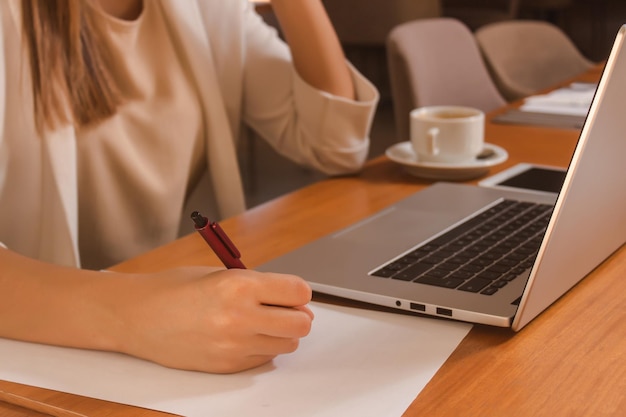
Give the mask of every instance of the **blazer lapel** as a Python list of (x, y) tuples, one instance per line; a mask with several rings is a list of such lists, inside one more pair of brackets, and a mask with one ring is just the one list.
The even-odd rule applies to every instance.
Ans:
[(43, 147), (44, 155), (42, 159), (43, 169), (43, 185), (42, 189), (44, 206), (42, 210), (42, 236), (55, 237), (52, 239), (43, 239), (40, 248), (40, 259), (73, 266), (80, 266), (80, 259), (78, 253), (78, 220), (76, 139), (74, 129), (71, 125), (53, 132), (47, 133), (43, 139)]
[(207, 163), (221, 217), (226, 218), (240, 213), (245, 210), (244, 196), (233, 135), (218, 81), (207, 31), (202, 20), (202, 11), (196, 1), (162, 0), (161, 3), (168, 19), (171, 32), (179, 50), (184, 52), (191, 68), (202, 104), (207, 132), (205, 136), (207, 147)]

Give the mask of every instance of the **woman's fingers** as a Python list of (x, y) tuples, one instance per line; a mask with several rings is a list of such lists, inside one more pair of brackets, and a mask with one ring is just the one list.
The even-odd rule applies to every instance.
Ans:
[(287, 338), (275, 337), (264, 335), (258, 335), (254, 337), (255, 351), (253, 355), (274, 356), (291, 353), (297, 350), (300, 342), (300, 338)]
[(290, 307), (298, 307), (306, 305), (311, 301), (312, 295), (312, 291), (308, 283), (298, 276), (293, 275), (270, 273), (265, 273), (260, 276), (259, 286), (256, 290), (258, 299), (262, 304), (283, 306)]
[(255, 321), (254, 326), (259, 334), (280, 338), (299, 338), (307, 336), (311, 329), (313, 319), (312, 314), (302, 310), (302, 308), (281, 307), (265, 305), (261, 307), (255, 317)]
[(313, 312), (308, 305), (302, 305), (304, 306), (300, 306), (294, 307), (294, 308), (303, 312), (308, 315), (311, 319), (314, 319), (314, 314)]

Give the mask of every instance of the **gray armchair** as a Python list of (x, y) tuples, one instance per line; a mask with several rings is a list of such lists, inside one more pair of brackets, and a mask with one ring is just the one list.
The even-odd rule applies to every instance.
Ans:
[(414, 108), (433, 105), (458, 105), (474, 107), (489, 112), (507, 103), (499, 93), (490, 76), (472, 32), (461, 21), (451, 18), (434, 18), (414, 21), (400, 25), (391, 32), (387, 40), (388, 54), (388, 62), (391, 80), (392, 94), (398, 140), (409, 140), (409, 113)]
[(509, 100), (515, 100), (538, 92), (577, 75), (589, 69), (594, 64), (580, 53), (575, 45), (561, 29), (549, 22), (529, 20), (518, 20), (491, 24), (480, 28), (475, 35), (493, 78), (501, 93)]

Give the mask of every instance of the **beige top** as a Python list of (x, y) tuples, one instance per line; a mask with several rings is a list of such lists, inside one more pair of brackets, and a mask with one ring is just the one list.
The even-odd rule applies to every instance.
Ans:
[[(77, 131), (79, 245), (83, 268), (99, 269), (106, 267), (170, 241), (176, 238), (183, 204), (189, 187), (197, 182), (205, 167), (203, 132), (203, 122), (199, 101), (189, 70), (174, 48), (158, 3), (146, 1), (142, 13), (136, 20), (128, 21), (117, 19), (100, 10), (96, 12), (96, 23), (102, 26), (105, 41), (111, 52), (115, 76), (120, 82), (126, 101), (114, 116), (101, 123)], [(212, 207), (202, 207), (203, 214), (209, 215), (217, 211)]]

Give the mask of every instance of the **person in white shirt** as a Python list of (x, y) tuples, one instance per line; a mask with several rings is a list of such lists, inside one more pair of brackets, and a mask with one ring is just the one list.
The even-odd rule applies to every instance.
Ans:
[(320, 0), (271, 0), (288, 45), (255, 13), (248, 0), (84, 0), (6, 0), (0, 8), (0, 154), (0, 337), (66, 346), (123, 352), (171, 367), (211, 372), (235, 372), (265, 363), (279, 354), (293, 352), (312, 325), (311, 288), (299, 277), (246, 270), (218, 270), (208, 267), (189, 267), (152, 274), (126, 274), (98, 271), (176, 238), (185, 202), (204, 174), (209, 176), (202, 213), (217, 221), (246, 210), (235, 150), (244, 124), (252, 129), (286, 157), (331, 175), (358, 172), (366, 157), (371, 123), (378, 96), (374, 87), (347, 63)]

